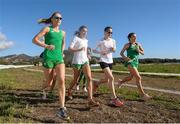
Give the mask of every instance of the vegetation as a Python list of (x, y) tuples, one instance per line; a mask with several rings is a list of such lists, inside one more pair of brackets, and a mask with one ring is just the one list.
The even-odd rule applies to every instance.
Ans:
[[(8, 69), (4, 70), (1, 70), (0, 73), (0, 123), (5, 123), (3, 122), (10, 123), (15, 122), (22, 123), (27, 122), (25, 123), (31, 122), (29, 123), (36, 122), (30, 118), (27, 118), (27, 114), (31, 114), (34, 108), (33, 107), (33, 102), (28, 99), (27, 100), (25, 95), (20, 98), (17, 91), (19, 90), (24, 92), (29, 91), (33, 91), (32, 95), (36, 96), (40, 96), (39, 92), (41, 87), (41, 83), (43, 79), (43, 76), (41, 72), (33, 72), (25, 71), (22, 69)], [(152, 91), (148, 93), (154, 97), (154, 99), (149, 102), (148, 101), (148, 106), (159, 106), (166, 109), (171, 110), (173, 110), (179, 112), (180, 110), (180, 100), (179, 96), (153, 92)], [(137, 90), (133, 88), (125, 87), (126, 88), (116, 89), (118, 96), (121, 96), (123, 99), (128, 100), (133, 100), (135, 101), (139, 99), (139, 96)], [(108, 90), (106, 85), (102, 85), (98, 90), (99, 93), (104, 93), (106, 94), (111, 92)], [(55, 91), (56, 93), (55, 97), (54, 95), (50, 96), (50, 97), (55, 98), (57, 98), (57, 86)], [(67, 77), (69, 78), (66, 78), (67, 85), (69, 85), (68, 82), (70, 82), (71, 78)], [(119, 68), (124, 66), (123, 65), (116, 65), (115, 68)], [(156, 68), (156, 65), (152, 67)], [(172, 66), (168, 67), (172, 69)]]
[[(141, 72), (147, 72), (162, 73), (179, 73), (180, 75), (180, 64), (140, 64), (138, 70)], [(122, 64), (117, 64), (113, 66), (113, 70), (120, 71), (127, 71), (127, 68)]]
[[(33, 56), (29, 56), (25, 54), (20, 54), (18, 55), (10, 55), (2, 57), (0, 57), (0, 64), (5, 64), (3, 65), (10, 64), (20, 65), (25, 64), (30, 64), (39, 65), (42, 61), (42, 59), (38, 56), (40, 55), (36, 56), (32, 57)], [(163, 63), (180, 63), (180, 59), (172, 59), (164, 58), (166, 59), (154, 58), (145, 58), (143, 59), (139, 59), (140, 63), (145, 64), (160, 63), (158, 64)], [(67, 50), (64, 51), (65, 58), (64, 58), (66, 66), (69, 67), (71, 66), (73, 55), (73, 53)], [(118, 57), (117, 58), (113, 58), (114, 62), (114, 64), (122, 64), (124, 62), (122, 58)], [(97, 64), (99, 59), (99, 57), (93, 56), (92, 57), (92, 58), (90, 62), (92, 64)]]

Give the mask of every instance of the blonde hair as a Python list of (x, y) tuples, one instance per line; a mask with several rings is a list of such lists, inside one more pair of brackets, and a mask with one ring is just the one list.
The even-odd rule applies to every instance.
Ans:
[(46, 18), (42, 18), (38, 20), (39, 25), (40, 24), (42, 23), (46, 24), (50, 24), (51, 23), (51, 19), (55, 16), (53, 15), (60, 14), (60, 12), (55, 12), (50, 16), (52, 17)]

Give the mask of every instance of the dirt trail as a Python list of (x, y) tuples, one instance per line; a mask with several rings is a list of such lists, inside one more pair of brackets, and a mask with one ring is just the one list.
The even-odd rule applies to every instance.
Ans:
[[(178, 95), (180, 95), (180, 91), (170, 90), (156, 88), (148, 87), (143, 87), (144, 89), (149, 90), (156, 91), (160, 92), (173, 94)], [(23, 70), (30, 71), (43, 72), (42, 70), (30, 69), (25, 69)], [(136, 85), (130, 84), (123, 84), (123, 86), (134, 87), (138, 87)], [(65, 76), (72, 77), (72, 75), (70, 74), (65, 74), (67, 75)], [(97, 78), (93, 78), (95, 80), (99, 80)], [(115, 86), (116, 85), (119, 83), (115, 82)]]
[(101, 107), (95, 107), (89, 108), (87, 105), (87, 95), (82, 93), (83, 92), (76, 92), (74, 95), (74, 99), (72, 100), (66, 100), (66, 105), (69, 116), (70, 114), (71, 120), (69, 121), (63, 120), (59, 118), (56, 116), (56, 112), (58, 108), (58, 95), (54, 95), (53, 99), (52, 97), (45, 100), (41, 100), (41, 92), (37, 90), (14, 90), (4, 93), (13, 95), (17, 99), (21, 100), (21, 104), (22, 103), (26, 104), (26, 109), (30, 110), (31, 111), (22, 116), (33, 121), (33, 122), (50, 123), (70, 122), (81, 123), (87, 123), (85, 122), (92, 123), (104, 123), (109, 122), (107, 123), (122, 122), (120, 123), (127, 122), (140, 122), (138, 123), (145, 122), (166, 122), (164, 123), (172, 122), (172, 123), (176, 122), (180, 122), (180, 111), (167, 109), (168, 108), (163, 108), (157, 105), (155, 105), (150, 102), (143, 102), (139, 100), (134, 101), (126, 99), (125, 102), (124, 100), (125, 104), (123, 107), (116, 107), (110, 106), (108, 100), (109, 102), (110, 95), (108, 94), (96, 94), (96, 100), (97, 100), (101, 103)]

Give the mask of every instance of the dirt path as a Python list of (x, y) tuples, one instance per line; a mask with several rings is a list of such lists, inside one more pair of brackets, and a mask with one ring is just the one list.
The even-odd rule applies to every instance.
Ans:
[(175, 110), (171, 110), (157, 105), (155, 105), (150, 102), (143, 102), (139, 100), (134, 101), (126, 99), (125, 101), (125, 105), (122, 107), (114, 107), (110, 106), (108, 101), (110, 97), (109, 94), (96, 94), (96, 100), (97, 100), (101, 103), (101, 107), (95, 107), (89, 108), (87, 105), (87, 99), (86, 101), (87, 96), (85, 93), (85, 95), (81, 92), (76, 92), (74, 95), (74, 99), (72, 100), (66, 100), (66, 105), (69, 116), (70, 114), (71, 120), (69, 121), (63, 120), (57, 117), (56, 114), (58, 107), (58, 95), (54, 95), (53, 99), (52, 97), (45, 100), (41, 100), (41, 92), (37, 90), (14, 90), (4, 93), (6, 94), (10, 94), (14, 96), (16, 100), (19, 99), (22, 103), (26, 104), (26, 109), (30, 110), (29, 112), (24, 114), (22, 117), (33, 121), (33, 122), (50, 123), (60, 123), (64, 122), (87, 123), (85, 122), (92, 123), (117, 123), (122, 122), (120, 123), (134, 122), (143, 123), (154, 122), (158, 123), (159, 122), (163, 122), (167, 123), (169, 122), (173, 123), (176, 122), (180, 122), (180, 111)]
[[(120, 107), (112, 107), (109, 103), (111, 97), (111, 93), (105, 88), (101, 88), (94, 97), (102, 104), (98, 107), (94, 107), (90, 108), (87, 104), (87, 94), (83, 93), (80, 87), (80, 92), (75, 91), (73, 95), (73, 100), (68, 100), (66, 97), (66, 103), (67, 111), (71, 118), (70, 121), (63, 120), (57, 117), (56, 113), (59, 107), (58, 98), (58, 90), (57, 86), (53, 91), (53, 94), (49, 94), (47, 99), (45, 100), (42, 99), (42, 91), (40, 91), (43, 78), (42, 73), (35, 73), (34, 71), (42, 72), (42, 70), (33, 70), (13, 69), (8, 70), (3, 70), (1, 74), (1, 83), (7, 84), (7, 88), (6, 85), (1, 85), (0, 94), (0, 122), (27, 123), (65, 123), (69, 122), (78, 123), (116, 123), (131, 123), (135, 122), (142, 123), (148, 122), (161, 123), (180, 123), (180, 100), (179, 95), (172, 94), (152, 91), (151, 92), (153, 99), (146, 102), (141, 101), (137, 93), (136, 94), (136, 89), (128, 87), (129, 88), (122, 88), (122, 90), (117, 90), (117, 94), (124, 102), (124, 106)], [(72, 71), (67, 71), (67, 76), (71, 76), (66, 78), (67, 86), (72, 78)], [(93, 77), (97, 78), (102, 77), (102, 73), (93, 73)], [(149, 81), (157, 81), (158, 77), (156, 78), (149, 77)], [(165, 83), (161, 81), (159, 85), (163, 85)], [(13, 86), (9, 88), (8, 83)], [(173, 79), (169, 78), (168, 81), (170, 81)], [(161, 78), (159, 80), (163, 80)], [(119, 76), (120, 75), (114, 75)]]
[[(180, 91), (170, 90), (156, 88), (148, 87), (143, 87), (144, 89), (149, 90), (156, 91), (160, 92), (173, 94), (178, 95), (180, 95)], [(24, 69), (24, 70), (29, 71), (44, 72), (42, 70), (30, 69), (26, 69), (28, 68)], [(134, 87), (138, 87), (136, 85), (130, 84), (123, 84), (123, 86)], [(66, 74), (66, 76), (71, 77), (73, 76), (70, 74)], [(95, 80), (99, 80), (97, 78), (93, 78)], [(119, 83), (115, 82), (115, 86), (116, 85)]]

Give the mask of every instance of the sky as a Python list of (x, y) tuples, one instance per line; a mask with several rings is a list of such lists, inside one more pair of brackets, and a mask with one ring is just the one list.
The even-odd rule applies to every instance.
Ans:
[(37, 23), (37, 20), (41, 18), (49, 18), (53, 12), (58, 11), (62, 14), (63, 19), (60, 28), (66, 32), (66, 50), (68, 47), (73, 37), (74, 32), (82, 25), (86, 25), (88, 28), (88, 34), (87, 38), (89, 42), (88, 44), (91, 48), (95, 48), (97, 43), (104, 35), (104, 28), (107, 26), (112, 26), (113, 30), (113, 34), (112, 36), (116, 41), (117, 48), (115, 53), (112, 55), (115, 57), (119, 57), (119, 53), (123, 47), (128, 41), (127, 37), (128, 33), (133, 32), (137, 33), (137, 41), (144, 47), (145, 55), (140, 58), (173, 58), (180, 59), (180, 0), (0, 0), (0, 56), (4, 56), (14, 54), (21, 54), (23, 53), (32, 56), (36, 56), (40, 54), (44, 49), (32, 43), (32, 38), (46, 25)]

